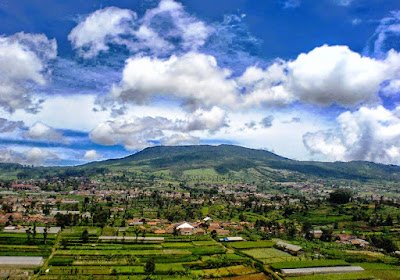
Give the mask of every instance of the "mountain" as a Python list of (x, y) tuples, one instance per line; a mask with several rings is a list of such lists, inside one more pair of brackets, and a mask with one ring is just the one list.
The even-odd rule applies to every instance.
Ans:
[(99, 173), (123, 171), (132, 174), (151, 174), (155, 176), (168, 176), (175, 179), (194, 177), (210, 181), (227, 177), (244, 182), (261, 180), (268, 181), (281, 181), (304, 180), (316, 178), (342, 179), (364, 181), (374, 180), (385, 181), (395, 181), (400, 179), (400, 166), (377, 164), (370, 162), (355, 161), (351, 162), (332, 162), (298, 161), (285, 158), (264, 150), (251, 149), (233, 145), (221, 145), (217, 146), (205, 145), (195, 145), (191, 146), (158, 146), (147, 148), (139, 152), (124, 158), (101, 161), (73, 167), (25, 167), (15, 164), (0, 164), (0, 171), (3, 178), (12, 177), (25, 178), (53, 176), (94, 176)]
[(359, 180), (396, 180), (400, 179), (400, 166), (377, 164), (370, 162), (357, 161), (349, 162), (330, 162), (298, 161), (285, 158), (264, 150), (251, 149), (233, 145), (224, 145), (217, 146), (205, 145), (181, 146), (159, 146), (147, 148), (133, 155), (120, 159), (109, 160), (87, 164), (86, 167), (99, 167), (116, 169), (121, 168), (131, 168), (145, 172), (170, 171), (176, 171), (191, 174), (193, 170), (199, 171), (213, 169), (218, 175), (225, 175), (230, 173), (249, 172), (255, 176), (268, 177), (279, 180), (297, 177), (303, 177), (312, 176), (321, 178), (325, 178)]

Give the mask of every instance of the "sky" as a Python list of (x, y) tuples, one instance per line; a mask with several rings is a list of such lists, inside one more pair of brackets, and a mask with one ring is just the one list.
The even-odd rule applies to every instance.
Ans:
[(360, 160), (400, 165), (400, 2), (396, 0), (275, 0), (264, 1), (242, 0), (197, 1), (193, 0), (70, 0), (0, 0), (0, 162), (14, 162), (26, 165), (76, 165), (98, 160), (123, 157), (155, 145), (230, 144), (268, 150), (284, 157), (299, 160), (344, 161)]

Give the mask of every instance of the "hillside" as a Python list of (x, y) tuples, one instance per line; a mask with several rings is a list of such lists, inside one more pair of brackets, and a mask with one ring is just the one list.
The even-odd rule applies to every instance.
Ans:
[(132, 168), (146, 172), (154, 172), (162, 170), (178, 170), (183, 172), (189, 170), (210, 169), (214, 169), (217, 174), (224, 175), (230, 172), (234, 172), (247, 171), (251, 170), (262, 175), (276, 177), (282, 177), (277, 179), (282, 179), (287, 175), (312, 176), (323, 178), (336, 178), (362, 180), (396, 180), (400, 178), (400, 166), (378, 164), (367, 162), (356, 161), (352, 162), (330, 162), (296, 161), (285, 158), (264, 150), (251, 149), (232, 145), (221, 145), (217, 146), (203, 145), (196, 145), (194, 146), (159, 146), (147, 148), (135, 154), (121, 159), (109, 160), (87, 164), (86, 167), (121, 168)]
[(205, 145), (194, 145), (192, 146), (158, 146), (147, 148), (139, 152), (124, 158), (101, 161), (73, 167), (25, 167), (15, 164), (0, 164), (1, 177), (15, 176), (23, 178), (54, 176), (94, 176), (98, 173), (109, 171), (117, 171), (138, 172), (148, 174), (168, 174), (177, 179), (187, 176), (207, 176), (211, 178), (219, 176), (228, 176), (250, 180), (255, 180), (259, 179), (276, 181), (295, 180), (303, 180), (311, 177), (317, 178), (345, 179), (362, 181), (375, 180), (393, 181), (400, 179), (400, 166), (378, 164), (358, 161), (350, 162), (332, 162), (296, 161), (285, 158), (264, 150), (251, 149), (232, 145), (221, 145), (217, 146)]

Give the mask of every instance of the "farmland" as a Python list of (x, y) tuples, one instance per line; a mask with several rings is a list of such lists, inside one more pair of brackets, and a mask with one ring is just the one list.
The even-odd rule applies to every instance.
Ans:
[[(85, 169), (79, 177), (76, 169), (69, 169), (60, 177), (0, 182), (1, 195), (0, 226), (0, 257), (43, 257), (43, 264), (27, 268), (17, 264), (0, 268), (5, 276), (20, 276), (27, 273), (31, 279), (235, 279), (285, 279), (289, 280), (308, 279), (398, 279), (400, 263), (400, 202), (391, 197), (394, 183), (379, 187), (379, 191), (387, 190), (386, 196), (371, 195), (375, 182), (367, 181), (362, 192), (358, 181), (321, 179), (310, 176), (305, 183), (302, 175), (291, 173), (278, 175), (294, 181), (266, 182), (260, 177), (254, 181), (239, 181), (244, 177), (248, 179), (260, 172), (271, 176), (272, 168), (254, 166), (248, 170), (236, 169), (227, 173), (219, 167), (202, 169), (195, 164), (183, 170), (167, 170), (162, 167), (170, 161), (146, 160), (137, 165), (128, 165), (129, 159), (110, 163), (109, 169)], [(294, 276), (285, 275), (284, 269), (304, 269), (300, 271), (325, 271), (330, 274)], [(274, 165), (281, 160), (267, 153)], [(340, 269), (350, 270), (354, 269), (353, 273), (341, 273)], [(243, 150), (244, 155), (255, 153)], [(193, 159), (187, 154), (187, 162)], [(200, 155), (206, 161), (210, 158)]]

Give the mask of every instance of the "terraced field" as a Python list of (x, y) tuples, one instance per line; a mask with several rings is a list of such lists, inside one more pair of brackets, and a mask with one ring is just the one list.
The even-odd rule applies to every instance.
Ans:
[[(37, 279), (157, 279), (196, 279), (200, 277), (204, 279), (218, 278), (229, 279), (269, 279), (251, 259), (242, 255), (235, 254), (234, 250), (228, 248), (207, 236), (173, 236), (166, 235), (164, 242), (156, 244), (140, 242), (136, 243), (120, 241), (99, 242), (100, 230), (92, 231), (89, 237), (89, 242), (84, 244), (79, 240), (84, 228), (76, 228), (61, 233), (60, 243), (47, 265), (41, 269)], [(152, 259), (155, 263), (155, 269), (150, 278), (145, 270), (146, 263)]]

